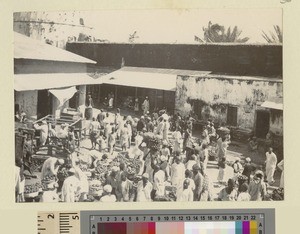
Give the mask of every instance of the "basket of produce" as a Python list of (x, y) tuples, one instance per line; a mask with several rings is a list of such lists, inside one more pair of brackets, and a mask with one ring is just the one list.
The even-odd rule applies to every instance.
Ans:
[(284, 200), (284, 189), (282, 188), (277, 188), (279, 189), (275, 189), (272, 193), (271, 196), (272, 200), (278, 201), (279, 200)]
[(54, 175), (50, 175), (52, 176), (48, 175), (42, 179), (42, 183), (47, 184), (55, 182), (57, 182), (57, 177)]
[(97, 165), (95, 169), (95, 172), (99, 174), (103, 174), (107, 173), (110, 167), (106, 164), (101, 164), (101, 163)]
[(25, 185), (24, 190), (24, 198), (33, 198), (37, 197), (42, 190), (42, 187), (41, 183), (37, 182), (38, 183), (27, 185)]
[(81, 163), (78, 165), (80, 169), (84, 172), (88, 171), (89, 167), (88, 164), (84, 163)]
[(97, 180), (92, 180), (90, 181), (89, 182), (89, 194), (93, 196), (101, 196), (103, 192), (103, 187), (101, 182)]
[(167, 191), (165, 192), (171, 193), (169, 192), (176, 194), (177, 188), (174, 186), (170, 185), (166, 185), (165, 190)]
[(65, 167), (61, 167), (58, 171), (57, 173), (57, 177), (59, 181), (63, 181), (69, 176), (68, 171), (69, 170)]
[(159, 150), (162, 144), (162, 137), (158, 135), (152, 134), (154, 133), (148, 132), (150, 133), (146, 133), (142, 136), (144, 137), (143, 141), (146, 143), (147, 147), (148, 148), (153, 152), (155, 152)]

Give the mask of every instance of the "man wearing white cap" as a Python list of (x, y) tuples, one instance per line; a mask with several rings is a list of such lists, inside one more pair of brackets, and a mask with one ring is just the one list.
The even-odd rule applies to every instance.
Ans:
[(248, 183), (250, 183), (250, 180), (251, 176), (256, 169), (256, 167), (251, 163), (251, 159), (248, 157), (244, 160), (246, 160), (242, 174), (243, 175), (247, 176), (248, 178)]
[(165, 117), (163, 121), (164, 121), (163, 128), (163, 140), (166, 140), (167, 142), (169, 133), (170, 125), (170, 124), (168, 120), (168, 117)]
[(240, 162), (240, 158), (238, 156), (237, 158), (236, 156), (235, 161), (233, 164), (234, 174), (237, 175), (242, 173), (244, 169), (243, 168), (243, 167)]
[(56, 176), (60, 166), (64, 164), (64, 160), (63, 159), (59, 159), (54, 157), (49, 157), (44, 163), (42, 167), (41, 174), (41, 179), (43, 179), (48, 176), (50, 177), (52, 176)]
[(177, 189), (177, 195), (178, 197), (182, 190), (182, 188), (183, 182), (185, 178), (185, 166), (182, 162), (182, 157), (180, 156), (176, 156), (175, 161), (172, 165), (171, 168), (171, 181), (172, 185), (176, 187)]
[(170, 156), (170, 151), (168, 146), (170, 145), (168, 144), (167, 140), (163, 140), (163, 142), (161, 143), (163, 143), (161, 151), (161, 155), (167, 156), (166, 157), (168, 160)]
[(80, 195), (79, 193), (80, 189), (80, 183), (79, 179), (75, 176), (75, 170), (76, 169), (72, 168), (68, 171), (69, 177), (65, 179), (63, 184), (62, 189), (61, 200), (64, 202), (74, 202), (78, 199), (76, 197)]
[(197, 164), (196, 157), (196, 156), (194, 153), (191, 157), (191, 158), (185, 165), (186, 169), (190, 170), (191, 171), (192, 171), (193, 165)]
[(273, 184), (275, 181), (273, 176), (276, 168), (277, 162), (277, 156), (274, 154), (272, 146), (271, 148), (270, 146), (268, 152), (266, 152), (266, 170), (267, 180), (269, 184)]
[(34, 127), (35, 129), (40, 131), (40, 144), (41, 146), (45, 145), (46, 142), (48, 137), (48, 129), (49, 131), (47, 123), (44, 119), (41, 124), (42, 125), (34, 124)]
[(264, 178), (264, 174), (262, 171), (258, 170), (259, 171), (256, 171), (252, 181), (250, 182), (248, 191), (250, 195), (251, 196), (250, 201), (262, 201), (265, 197), (267, 193), (267, 190), (266, 185), (263, 180)]
[(119, 170), (120, 172), (120, 168), (115, 166), (113, 167), (112, 167), (110, 175), (106, 178), (106, 182), (105, 183), (106, 185), (110, 185), (112, 188), (112, 189), (111, 193), (116, 195), (117, 200), (120, 200), (122, 195), (121, 192), (120, 190), (119, 192), (119, 185), (121, 181), (120, 175)]
[(192, 202), (193, 200), (193, 194), (194, 196), (192, 189), (190, 187), (190, 180), (186, 179), (183, 182), (183, 190), (180, 194), (177, 199), (177, 201), (182, 202)]
[(164, 170), (163, 171), (161, 167), (157, 164), (153, 166), (154, 168), (154, 176), (153, 181), (154, 179), (153, 188), (155, 191), (155, 193), (153, 193), (153, 199), (158, 196), (158, 197), (166, 195), (165, 194), (165, 188), (166, 174)]
[(150, 108), (150, 104), (147, 95), (142, 105), (142, 107), (144, 115), (146, 115)]
[(117, 200), (115, 195), (113, 194), (112, 193), (112, 186), (108, 184), (103, 187), (104, 193), (105, 195), (101, 197), (100, 202), (116, 202)]
[(142, 180), (138, 182), (137, 187), (137, 197), (136, 201), (139, 202), (150, 202), (151, 200), (151, 192), (153, 188), (153, 186), (149, 180), (149, 175), (148, 173), (144, 173), (142, 176)]

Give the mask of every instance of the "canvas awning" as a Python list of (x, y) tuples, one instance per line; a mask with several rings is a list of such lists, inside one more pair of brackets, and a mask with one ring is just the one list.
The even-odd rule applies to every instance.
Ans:
[(270, 109), (283, 110), (283, 99), (281, 98), (275, 98), (277, 99), (273, 99), (267, 100), (261, 104), (261, 107), (270, 108)]
[(66, 88), (54, 89), (50, 89), (49, 92), (51, 93), (58, 99), (59, 103), (59, 107), (63, 105), (64, 103), (73, 97), (73, 96), (77, 91), (77, 90), (73, 85), (72, 87)]
[(125, 67), (104, 76), (103, 79), (103, 83), (108, 84), (125, 86), (143, 88), (163, 90), (170, 91), (175, 91), (176, 87), (176, 80), (177, 74), (155, 72), (146, 71), (138, 70), (131, 69), (127, 67)]
[(43, 73), (44, 74), (14, 74), (14, 89), (17, 91), (21, 91), (38, 90), (58, 88), (69, 87), (79, 85), (83, 85), (102, 84), (102, 77), (94, 78), (85, 73), (51, 73), (47, 74)]

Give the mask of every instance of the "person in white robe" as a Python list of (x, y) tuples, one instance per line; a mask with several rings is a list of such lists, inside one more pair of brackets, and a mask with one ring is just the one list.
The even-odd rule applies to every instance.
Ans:
[(41, 173), (41, 177), (42, 181), (45, 177), (49, 176), (48, 177), (56, 176), (60, 166), (64, 164), (64, 160), (63, 159), (59, 159), (54, 157), (49, 157), (44, 163), (42, 167)]
[(80, 180), (76, 177), (74, 168), (72, 168), (67, 172), (69, 173), (69, 177), (67, 177), (64, 181), (62, 188), (61, 197), (61, 201), (64, 202), (75, 202), (78, 200), (80, 188)]
[(144, 173), (142, 176), (142, 180), (138, 182), (137, 187), (137, 196), (136, 201), (139, 202), (148, 202), (152, 201), (151, 198), (151, 192), (153, 188), (153, 186), (151, 182), (149, 180), (149, 175), (148, 173)]
[(275, 182), (273, 178), (277, 163), (277, 157), (274, 153), (272, 147), (269, 147), (268, 153), (267, 151), (266, 154), (266, 169), (267, 181), (268, 183), (273, 184)]
[(48, 132), (49, 130), (47, 122), (44, 119), (41, 124), (42, 125), (34, 124), (34, 127), (35, 129), (40, 131), (40, 139), (39, 137), (40, 144), (41, 146), (45, 145), (46, 142), (48, 137)]

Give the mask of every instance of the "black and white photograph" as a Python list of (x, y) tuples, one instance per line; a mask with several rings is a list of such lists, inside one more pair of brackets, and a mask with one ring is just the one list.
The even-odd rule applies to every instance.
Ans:
[(191, 202), (246, 201), (284, 201), (283, 73), (283, 29), (281, 9), (248, 9), (115, 10), (73, 11), (41, 11), (13, 12), (14, 76), (15, 203), (34, 202)]

